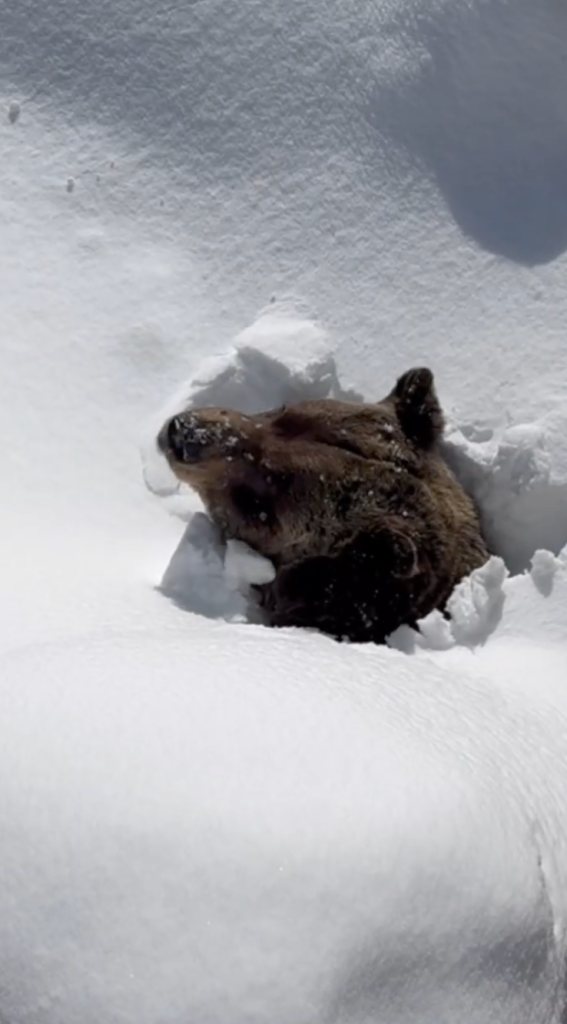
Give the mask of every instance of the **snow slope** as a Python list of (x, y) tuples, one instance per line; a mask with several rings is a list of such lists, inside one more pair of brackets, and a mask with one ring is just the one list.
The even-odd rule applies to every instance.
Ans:
[[(567, 1019), (567, 615), (567, 489), (565, 312), (567, 23), (555, 0), (437, 0), (356, 4), (347, 0), (202, 0), (177, 7), (137, 0), (21, 0), (3, 13), (1, 72), (2, 371), (0, 375), (2, 616), (0, 635), (0, 1015), (1, 1024), (206, 1024), (328, 1024), (564, 1024)], [(253, 408), (314, 394), (383, 395), (399, 372), (416, 362), (432, 365), (451, 422), (446, 455), (480, 503), (495, 559), (455, 593), (451, 626), (432, 615), (420, 635), (400, 629), (389, 648), (356, 647), (298, 631), (269, 631), (244, 621), (246, 577), (260, 570), (233, 550), (228, 570), (192, 495), (173, 492), (149, 440), (161, 403), (225, 401)]]

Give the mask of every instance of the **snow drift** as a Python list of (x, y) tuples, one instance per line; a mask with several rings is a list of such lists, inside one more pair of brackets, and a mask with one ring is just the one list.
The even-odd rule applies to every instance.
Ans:
[[(3, 1011), (10, 1022), (38, 1018), (59, 1024), (155, 1020), (304, 1021), (475, 1022), (556, 1020), (564, 997), (565, 921), (564, 728), (557, 694), (546, 693), (540, 677), (559, 678), (560, 651), (546, 632), (517, 651), (524, 593), (508, 624), (514, 636), (481, 664), (420, 661), (394, 651), (343, 646), (323, 638), (236, 626), (203, 628), (197, 619), (172, 620), (162, 608), (147, 606), (143, 630), (131, 627), (17, 652), (3, 663), (2, 767), (1, 946)], [(567, 594), (564, 567), (552, 603), (540, 597), (548, 616), (561, 616)]]

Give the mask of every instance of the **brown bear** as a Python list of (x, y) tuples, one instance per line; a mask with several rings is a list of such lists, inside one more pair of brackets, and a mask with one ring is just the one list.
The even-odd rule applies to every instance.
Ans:
[(340, 639), (382, 642), (401, 624), (414, 624), (433, 609), (442, 609), (458, 581), (488, 559), (475, 507), (441, 457), (438, 444), (443, 431), (443, 418), (430, 369), (418, 368), (403, 374), (387, 398), (375, 404), (353, 404), (332, 400), (316, 400), (253, 415), (215, 408), (190, 409), (169, 419), (158, 434), (158, 445), (178, 478), (194, 487), (224, 539), (239, 539), (272, 561), (277, 573), (273, 582), (257, 588), (270, 625), (313, 627)]

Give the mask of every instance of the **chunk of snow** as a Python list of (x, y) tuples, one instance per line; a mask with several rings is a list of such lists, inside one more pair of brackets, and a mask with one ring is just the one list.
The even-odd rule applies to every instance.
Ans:
[(256, 585), (268, 584), (274, 580), (276, 573), (273, 564), (267, 559), (252, 549), (246, 544), (237, 540), (227, 540), (224, 562), (226, 576), (228, 585), (235, 589)]
[(508, 573), (502, 558), (492, 557), (485, 565), (475, 570), (457, 585), (447, 604), (447, 609), (451, 619), (451, 631), (457, 643), (465, 645), (473, 645), (484, 642), (497, 625), (501, 613), (504, 600), (503, 585)]

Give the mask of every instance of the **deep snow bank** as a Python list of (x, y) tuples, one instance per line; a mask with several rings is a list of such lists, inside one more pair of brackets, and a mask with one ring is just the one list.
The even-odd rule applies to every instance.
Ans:
[[(564, 815), (565, 714), (564, 661), (550, 631), (538, 648), (529, 621), (538, 602), (564, 635), (565, 567), (550, 598), (528, 592), (505, 615), (514, 642), (502, 650), (491, 641), (480, 659), (456, 650), (410, 657), (385, 648), (344, 646), (319, 636), (218, 624), (171, 614), (165, 603), (139, 596), (133, 622), (124, 615), (106, 632), (17, 650), (2, 662), (0, 920), (0, 1008), (9, 1024), (38, 1020), (42, 1024), (155, 1024), (160, 1021), (344, 1024), (385, 1019), (391, 1024), (559, 1023), (564, 997), (567, 836)], [(522, 630), (532, 646), (515, 649)]]

